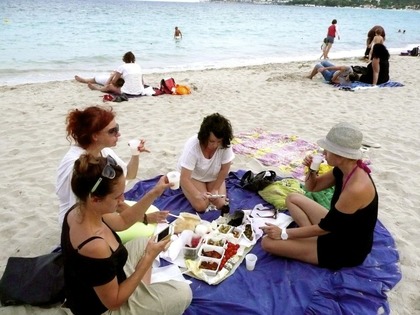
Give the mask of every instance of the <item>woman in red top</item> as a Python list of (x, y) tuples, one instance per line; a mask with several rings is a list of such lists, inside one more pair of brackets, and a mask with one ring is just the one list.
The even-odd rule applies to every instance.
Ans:
[(332, 22), (331, 26), (329, 26), (326, 39), (326, 44), (323, 51), (323, 57), (324, 59), (328, 59), (328, 54), (334, 42), (336, 35), (339, 40), (340, 38), (336, 24), (337, 24), (337, 20), (335, 18)]

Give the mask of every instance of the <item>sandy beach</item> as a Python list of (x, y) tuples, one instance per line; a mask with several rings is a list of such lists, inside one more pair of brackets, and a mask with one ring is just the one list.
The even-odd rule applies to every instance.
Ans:
[[(340, 121), (352, 122), (359, 126), (367, 140), (382, 145), (377, 149), (372, 148), (367, 152), (380, 198), (379, 219), (394, 237), (400, 256), (402, 279), (388, 294), (392, 314), (420, 314), (420, 250), (419, 243), (420, 213), (415, 205), (420, 203), (420, 191), (418, 167), (420, 160), (420, 125), (418, 121), (420, 91), (419, 87), (420, 58), (392, 55), (390, 62), (391, 80), (403, 83), (405, 87), (365, 89), (353, 92), (343, 91), (323, 83), (321, 74), (310, 80), (305, 77), (314, 65), (314, 61), (223, 69), (145, 75), (145, 83), (157, 87), (161, 78), (172, 76), (177, 83), (190, 86), (193, 94), (184, 96), (169, 95), (134, 98), (122, 103), (110, 103), (116, 112), (122, 135), (115, 150), (125, 161), (129, 159), (128, 139), (139, 137), (144, 138), (151, 153), (141, 153), (138, 179), (147, 179), (174, 169), (184, 142), (197, 131), (204, 116), (218, 111), (231, 120), (235, 133), (246, 132), (259, 128), (269, 131), (295, 135), (312, 142), (325, 135), (334, 124)], [(3, 113), (0, 121), (6, 129), (0, 131), (2, 181), (0, 185), (1, 202), (0, 221), (0, 275), (4, 270), (9, 256), (37, 256), (48, 252), (59, 243), (58, 202), (55, 192), (56, 169), (69, 144), (65, 137), (65, 116), (70, 109), (102, 104), (102, 93), (89, 90), (86, 85), (70, 80), (69, 81), (11, 86), (0, 86)], [(66, 314), (58, 308), (48, 310), (27, 306), (14, 307), (0, 307), (0, 314)], [(233, 169), (251, 169), (259, 166), (254, 160), (240, 157), (234, 161)], [(332, 60), (337, 65), (363, 65), (364, 61), (356, 59)]]

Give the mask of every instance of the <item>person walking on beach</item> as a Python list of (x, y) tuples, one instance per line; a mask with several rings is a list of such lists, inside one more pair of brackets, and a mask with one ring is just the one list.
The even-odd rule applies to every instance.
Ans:
[[(127, 164), (120, 158), (117, 155), (111, 148), (116, 146), (120, 136), (119, 127), (115, 119), (115, 114), (111, 108), (96, 106), (92, 106), (81, 110), (77, 109), (71, 110), (68, 114), (66, 120), (67, 124), (66, 128), (67, 134), (67, 139), (73, 140), (74, 144), (70, 146), (68, 151), (60, 162), (57, 173), (56, 188), (56, 193), (59, 199), (59, 222), (61, 227), (66, 212), (76, 203), (76, 198), (71, 189), (71, 181), (74, 163), (81, 155), (87, 152), (96, 157), (104, 156), (102, 157), (112, 156), (117, 163), (122, 168), (127, 179), (133, 179), (137, 176), (139, 165), (139, 156), (141, 152), (150, 152), (145, 146), (145, 141), (141, 140), (138, 149), (138, 154), (133, 154)], [(148, 222), (156, 222), (162, 218), (154, 218), (155, 214), (149, 214)]]
[(174, 35), (174, 39), (178, 39), (176, 40), (182, 39), (182, 33), (180, 29), (176, 26), (175, 28)]
[(329, 58), (328, 55), (331, 48), (334, 42), (335, 37), (337, 37), (338, 40), (340, 40), (340, 38), (337, 26), (337, 20), (333, 18), (332, 23), (328, 28), (326, 39), (327, 42), (324, 48), (323, 55), (323, 59), (327, 59)]
[[(330, 187), (335, 187), (329, 210), (304, 195), (297, 193), (289, 194), (286, 198), (287, 208), (298, 227), (294, 228), (281, 228), (276, 225), (268, 223), (262, 229), (265, 234), (261, 243), (263, 249), (271, 254), (298, 260), (325, 268), (336, 270), (346, 267), (353, 267), (362, 264), (372, 249), (373, 244), (374, 232), (378, 214), (378, 194), (369, 169), (362, 161), (362, 148), (363, 134), (358, 128), (351, 124), (344, 122), (332, 127), (325, 138), (318, 140), (318, 144), (324, 149), (324, 155), (327, 162), (334, 169), (319, 176), (316, 171), (309, 170), (305, 180), (305, 186), (308, 191), (315, 192), (324, 190)], [(312, 164), (312, 156), (307, 156), (302, 163), (308, 167)]]
[[(65, 215), (61, 235), (61, 246), (64, 259), (64, 278), (66, 297), (66, 305), (74, 315), (118, 315), (149, 314), (182, 315), (192, 301), (192, 292), (189, 284), (183, 281), (171, 280), (151, 283), (153, 261), (169, 246), (170, 239), (157, 240), (155, 236), (151, 238), (139, 237), (124, 244), (116, 232), (127, 229), (144, 217), (146, 211), (152, 204), (170, 185), (166, 175), (161, 176), (158, 182), (136, 203), (131, 207), (124, 203), (125, 181), (123, 170), (111, 156), (103, 157), (95, 157), (89, 154), (83, 154), (76, 160), (71, 181), (71, 188), (78, 201)], [(122, 212), (116, 213), (119, 208), (123, 208)]]

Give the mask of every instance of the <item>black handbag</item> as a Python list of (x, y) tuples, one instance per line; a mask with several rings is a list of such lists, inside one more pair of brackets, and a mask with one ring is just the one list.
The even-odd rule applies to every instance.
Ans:
[(0, 300), (3, 306), (28, 304), (35, 306), (47, 306), (59, 303), (63, 303), (65, 298), (64, 281), (64, 266), (63, 262), (64, 258), (62, 253), (52, 253), (36, 257), (9, 257), (4, 273), (0, 281)]
[(252, 171), (249, 171), (245, 172), (245, 173), (241, 179), (240, 183), (242, 188), (248, 190), (252, 191), (257, 192), (264, 189), (266, 187), (276, 181), (276, 174), (274, 171), (268, 170), (270, 171), (262, 171), (255, 175)]

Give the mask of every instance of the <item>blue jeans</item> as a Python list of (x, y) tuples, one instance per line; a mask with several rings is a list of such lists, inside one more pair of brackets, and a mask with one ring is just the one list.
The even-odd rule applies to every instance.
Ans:
[[(335, 70), (325, 70), (321, 72), (321, 73), (326, 81), (330, 82), (333, 76), (333, 74), (337, 71)], [(315, 66), (317, 70), (318, 69), (322, 67), (327, 67), (334, 66), (334, 64), (333, 64), (327, 60), (323, 60), (325, 61), (322, 61), (318, 64)]]

